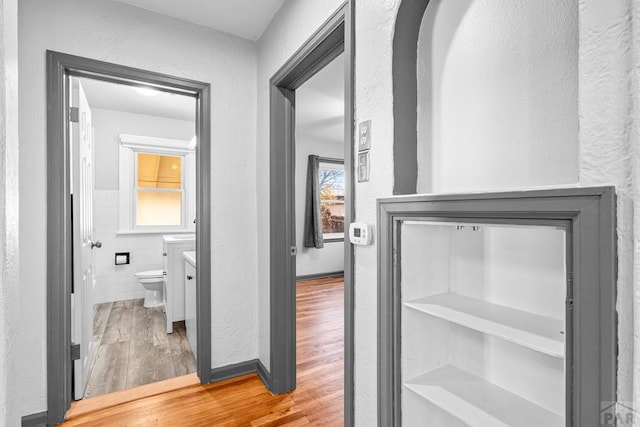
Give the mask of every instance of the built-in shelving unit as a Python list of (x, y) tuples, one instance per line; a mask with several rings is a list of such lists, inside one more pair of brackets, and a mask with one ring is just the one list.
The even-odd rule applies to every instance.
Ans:
[(379, 426), (413, 426), (438, 427), (575, 426), (600, 424), (600, 401), (615, 401), (615, 202), (611, 188), (522, 191), (507, 193), (432, 195), (383, 199), (379, 201), (379, 354)]
[(447, 365), (406, 382), (406, 387), (413, 392), (467, 424), (471, 426), (496, 427), (505, 427), (522, 426), (541, 427), (563, 426), (563, 417), (545, 409), (519, 396), (478, 377), (453, 366)]
[[(405, 404), (406, 425), (422, 425), (422, 417), (441, 417), (435, 425), (456, 426), (459, 421), (472, 426), (562, 426), (564, 417), (564, 391), (565, 375), (565, 323), (564, 319), (566, 287), (565, 229), (554, 226), (526, 226), (495, 224), (478, 225), (408, 221), (401, 225), (400, 259), (403, 315), (402, 334), (408, 340), (402, 344), (402, 379), (405, 392), (417, 394), (421, 398)], [(530, 373), (538, 371), (535, 382)], [(422, 345), (411, 341), (424, 340)], [(425, 406), (417, 409), (409, 406)]]
[(409, 308), (497, 337), (555, 357), (563, 358), (565, 354), (564, 345), (565, 332), (564, 323), (561, 319), (556, 319), (491, 303), (477, 299), (451, 293), (446, 293), (405, 302), (404, 305)]

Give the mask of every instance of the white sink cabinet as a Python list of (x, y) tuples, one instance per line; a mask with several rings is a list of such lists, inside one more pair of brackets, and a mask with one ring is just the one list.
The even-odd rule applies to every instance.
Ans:
[(173, 322), (185, 320), (185, 299), (184, 276), (184, 264), (183, 251), (195, 251), (195, 234), (189, 235), (163, 235), (163, 268), (164, 272), (163, 289), (163, 295), (166, 314), (166, 329), (167, 333), (173, 333)]
[(183, 252), (184, 262), (185, 314), (185, 322), (187, 338), (193, 353), (197, 359), (197, 328), (196, 305), (196, 253), (191, 251)]

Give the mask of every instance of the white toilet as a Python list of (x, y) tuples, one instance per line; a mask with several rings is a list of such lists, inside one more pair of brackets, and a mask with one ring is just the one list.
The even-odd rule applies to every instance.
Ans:
[(153, 270), (149, 271), (146, 271), (135, 273), (138, 282), (146, 289), (144, 301), (144, 308), (158, 307), (163, 305), (163, 298), (162, 294), (163, 288), (163, 270)]

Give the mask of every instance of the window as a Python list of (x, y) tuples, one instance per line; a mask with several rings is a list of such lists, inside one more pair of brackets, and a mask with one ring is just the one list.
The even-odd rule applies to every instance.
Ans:
[(183, 195), (184, 191), (182, 173), (183, 157), (137, 152), (136, 157), (135, 226), (183, 226)]
[(186, 231), (194, 229), (195, 209), (195, 155), (188, 141), (120, 134), (120, 163), (119, 167), (120, 233), (132, 233)]
[(320, 196), (321, 214), (322, 232), (325, 240), (335, 239), (344, 237), (344, 223), (345, 207), (344, 203), (345, 191), (345, 178), (344, 165), (341, 163), (335, 163), (319, 158), (318, 177)]

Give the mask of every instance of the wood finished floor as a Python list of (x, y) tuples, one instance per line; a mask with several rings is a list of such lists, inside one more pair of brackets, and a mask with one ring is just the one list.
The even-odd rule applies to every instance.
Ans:
[(299, 282), (297, 288), (297, 389), (290, 393), (275, 396), (270, 394), (255, 374), (214, 384), (204, 385), (193, 385), (97, 411), (70, 417), (63, 426), (288, 426), (316, 425), (329, 426), (341, 426), (343, 422), (343, 357), (344, 349), (343, 326), (343, 278), (327, 278)]
[(196, 362), (186, 337), (184, 322), (175, 323), (173, 334), (166, 334), (165, 325), (165, 316), (161, 307), (151, 308), (144, 308), (142, 299), (106, 303), (97, 305), (94, 320), (94, 343), (95, 353), (93, 366), (89, 369), (85, 398), (90, 398), (196, 372)]

